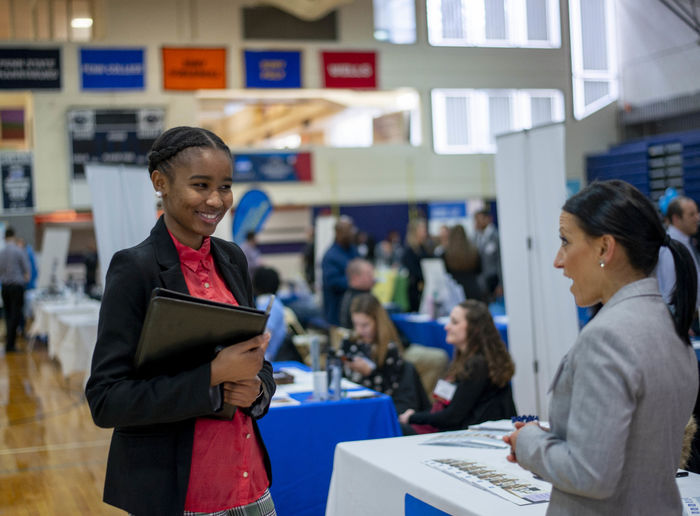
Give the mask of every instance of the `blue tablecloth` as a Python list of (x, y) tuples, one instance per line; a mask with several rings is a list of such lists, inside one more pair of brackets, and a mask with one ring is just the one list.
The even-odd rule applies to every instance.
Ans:
[[(407, 338), (409, 342), (443, 349), (447, 352), (449, 357), (453, 356), (454, 347), (445, 341), (446, 333), (444, 327), (448, 320), (446, 317), (435, 320), (428, 317), (422, 314), (412, 313), (402, 313), (398, 314), (391, 314), (391, 318), (399, 331)], [(507, 347), (508, 345), (507, 330), (508, 322), (507, 315), (493, 314), (494, 323)]]
[[(315, 402), (309, 401), (310, 393), (291, 394), (301, 405), (272, 407), (266, 416), (259, 421), (260, 429), (272, 462), (272, 481), (271, 492), (279, 516), (324, 516), (332, 469), (335, 446), (340, 442), (401, 436), (396, 413), (391, 398), (385, 395), (367, 399), (345, 399), (337, 401)], [(279, 362), (274, 364), (275, 371), (285, 367), (295, 367), (309, 370), (306, 366), (293, 362)]]

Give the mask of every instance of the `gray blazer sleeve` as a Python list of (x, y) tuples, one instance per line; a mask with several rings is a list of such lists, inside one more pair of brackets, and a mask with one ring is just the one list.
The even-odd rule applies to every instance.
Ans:
[(614, 493), (621, 477), (627, 438), (642, 380), (630, 346), (604, 328), (598, 328), (581, 334), (575, 347), (560, 367), (552, 385), (559, 393), (551, 400), (550, 417), (557, 413), (569, 413), (563, 428), (553, 427), (549, 433), (534, 425), (523, 428), (519, 434), (516, 445), (516, 458), (521, 465), (537, 474), (561, 491), (596, 499), (608, 498)]

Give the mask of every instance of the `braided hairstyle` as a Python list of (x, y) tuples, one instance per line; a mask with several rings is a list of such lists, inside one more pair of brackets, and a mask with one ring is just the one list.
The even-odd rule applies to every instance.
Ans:
[(220, 137), (208, 130), (201, 128), (185, 126), (179, 126), (170, 129), (161, 134), (154, 142), (148, 155), (148, 169), (150, 174), (157, 169), (165, 174), (168, 178), (172, 180), (172, 167), (179, 159), (183, 158), (183, 151), (196, 147), (202, 147), (222, 150), (230, 156), (230, 150)]
[(580, 228), (590, 237), (599, 237), (605, 234), (611, 235), (619, 245), (625, 249), (630, 265), (647, 276), (651, 274), (657, 265), (660, 247), (667, 246), (672, 254), (676, 275), (676, 286), (672, 295), (673, 317), (677, 334), (689, 345), (688, 332), (694, 315), (697, 293), (697, 273), (692, 257), (684, 245), (676, 240), (668, 238), (654, 206), (640, 191), (628, 183), (620, 180), (594, 182), (566, 201), (562, 210), (575, 216)]

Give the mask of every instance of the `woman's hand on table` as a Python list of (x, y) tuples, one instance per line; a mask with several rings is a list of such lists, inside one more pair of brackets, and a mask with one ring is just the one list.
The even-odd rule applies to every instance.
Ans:
[(238, 382), (242, 380), (251, 380), (256, 378), (258, 373), (262, 368), (264, 357), (270, 338), (270, 332), (265, 333), (248, 340), (223, 348), (217, 355), (211, 363), (211, 374), (210, 385), (214, 386), (226, 382)]
[(400, 423), (405, 424), (409, 424), (409, 418), (415, 413), (415, 409), (407, 409), (406, 411), (401, 414), (398, 418)]
[(345, 364), (352, 370), (366, 376), (370, 375), (374, 369), (372, 366), (372, 364), (362, 357), (356, 356)]
[(223, 382), (223, 394), (224, 402), (242, 408), (248, 408), (253, 404), (260, 394), (262, 383), (260, 379), (256, 376), (255, 378), (243, 380), (235, 382)]

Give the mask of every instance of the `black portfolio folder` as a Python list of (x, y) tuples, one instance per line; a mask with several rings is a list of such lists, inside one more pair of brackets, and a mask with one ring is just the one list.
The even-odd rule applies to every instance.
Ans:
[(162, 374), (173, 374), (199, 366), (212, 360), (220, 348), (250, 339), (264, 332), (273, 300), (271, 300), (266, 311), (220, 303), (157, 287), (152, 294), (135, 356), (135, 366), (139, 376), (150, 377)]

